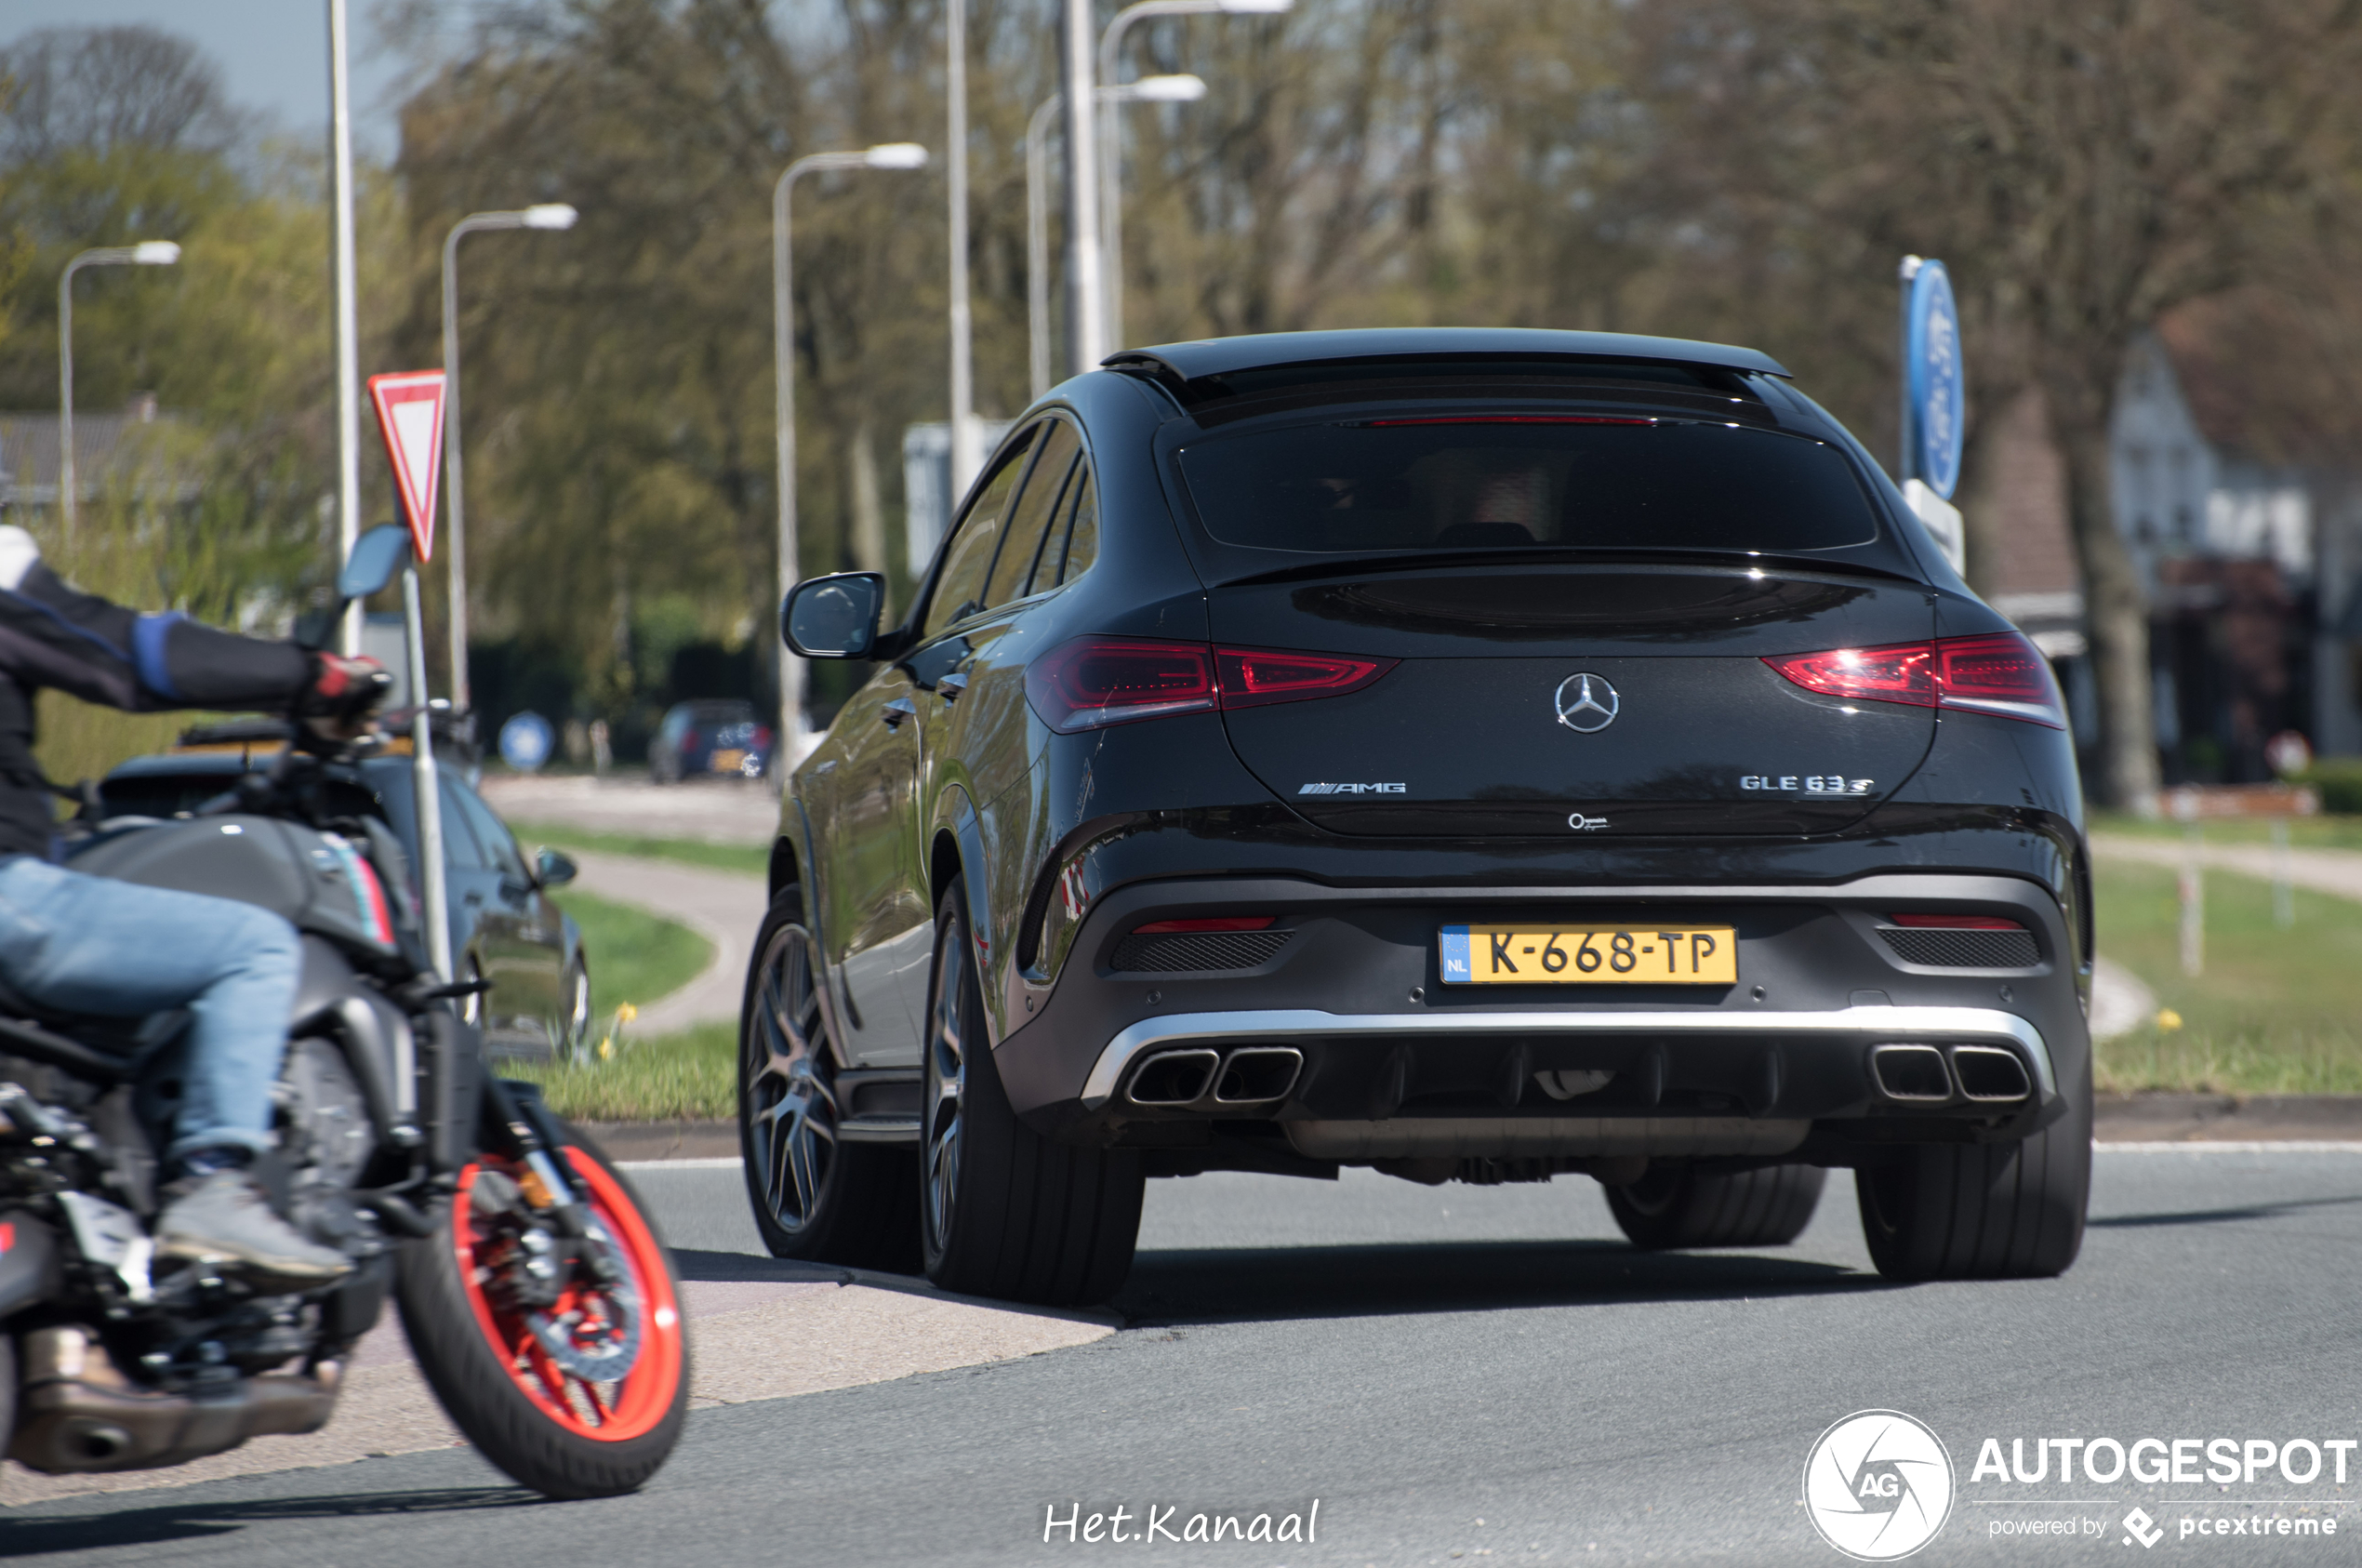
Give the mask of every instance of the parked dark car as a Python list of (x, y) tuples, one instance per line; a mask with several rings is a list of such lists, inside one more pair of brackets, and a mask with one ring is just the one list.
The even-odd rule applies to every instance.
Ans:
[[(546, 847), (528, 861), (507, 826), (456, 768), (439, 772), (452, 948), (458, 977), (490, 979), (492, 990), (468, 1000), (469, 1018), (484, 1028), (487, 1046), (499, 1056), (579, 1057), (590, 1043), (589, 964), (577, 926), (547, 896), (577, 874), (571, 859)], [(190, 812), (232, 787), (240, 774), (270, 765), (279, 748), (276, 734), (258, 738), (253, 725), (232, 724), (192, 731), (175, 751), (128, 760), (109, 773), (99, 788), (104, 815), (167, 817)], [(419, 857), (413, 767), (406, 742), (396, 742), (383, 754), (329, 769), (331, 778), (350, 788), (351, 811), (378, 817), (394, 829), (413, 867)]]
[(1215, 339), (1120, 353), (1037, 405), (985, 467), (903, 623), (879, 626), (880, 580), (854, 573), (803, 583), (782, 609), (791, 646), (877, 665), (788, 786), (742, 1033), (742, 1134), (756, 1218), (775, 1253), (850, 1262), (920, 1257), (946, 1288), (1050, 1303), (1104, 1298), (1129, 1267), (1145, 1179), (1229, 1168), (1323, 1177), (1356, 1164), (1426, 1184), (1594, 1176), (1640, 1247), (1777, 1245), (1806, 1225), (1831, 1166), (1854, 1169), (1870, 1254), (1882, 1273), (1910, 1279), (2055, 1275), (2079, 1249), (2090, 1169), (2091, 913), (2080, 790), (2056, 682), (2033, 644), (1965, 587), (1876, 462), (1766, 354), (1703, 342), (1544, 331), (1387, 330)]
[(760, 720), (750, 701), (734, 699), (679, 702), (668, 711), (649, 748), (650, 776), (656, 783), (673, 783), (697, 774), (750, 778), (763, 777), (771, 763), (774, 731)]

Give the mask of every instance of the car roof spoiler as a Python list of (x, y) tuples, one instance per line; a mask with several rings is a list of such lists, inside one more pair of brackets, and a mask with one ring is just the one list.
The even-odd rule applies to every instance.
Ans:
[(1475, 358), (1521, 362), (1565, 360), (1571, 371), (1580, 363), (1652, 363), (1698, 366), (1792, 379), (1789, 371), (1771, 356), (1753, 349), (1692, 340), (1624, 334), (1515, 328), (1455, 328), (1418, 327), (1278, 333), (1205, 339), (1121, 351), (1101, 361), (1106, 368), (1131, 371), (1186, 387), (1241, 371), (1385, 362), (1401, 365), (1424, 360), (1466, 362)]

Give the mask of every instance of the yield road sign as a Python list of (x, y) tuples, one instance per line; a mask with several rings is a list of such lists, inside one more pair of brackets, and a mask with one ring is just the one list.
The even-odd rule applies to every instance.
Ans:
[(378, 375), (367, 384), (419, 563), (431, 561), (442, 448), (446, 376), (439, 370)]

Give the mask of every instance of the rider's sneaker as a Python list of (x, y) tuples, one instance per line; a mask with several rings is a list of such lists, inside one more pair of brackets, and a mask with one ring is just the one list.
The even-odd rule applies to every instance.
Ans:
[(342, 1253), (307, 1241), (271, 1209), (262, 1191), (244, 1171), (225, 1168), (202, 1176), (161, 1213), (156, 1229), (157, 1251), (163, 1256), (236, 1271), (254, 1283), (305, 1290), (333, 1282), (353, 1267)]

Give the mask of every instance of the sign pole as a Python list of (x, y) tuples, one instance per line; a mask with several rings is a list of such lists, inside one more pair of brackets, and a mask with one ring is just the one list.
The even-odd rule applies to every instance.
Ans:
[(416, 702), (413, 720), (414, 781), (421, 858), (420, 876), (431, 962), (437, 974), (446, 985), (456, 979), (450, 937), (438, 772), (431, 731), (431, 709), (426, 698), (425, 640), (418, 574), (415, 562), (404, 571), (406, 654), (410, 684)]
[(1916, 456), (1917, 444), (1910, 362), (1913, 285), (1923, 260), (1917, 254), (1906, 254), (1899, 264), (1898, 352), (1898, 458), (1894, 479), (1899, 488), (1917, 476)]
[(404, 574), (405, 651), (413, 703), (414, 789), (421, 865), (419, 874), (430, 959), (437, 975), (446, 985), (457, 979), (451, 943), (438, 769), (433, 749), (418, 567), (431, 560), (439, 463), (442, 457), (447, 379), (444, 370), (381, 375), (369, 379), (368, 391), (393, 473), (395, 492), (412, 535), (414, 554)]

